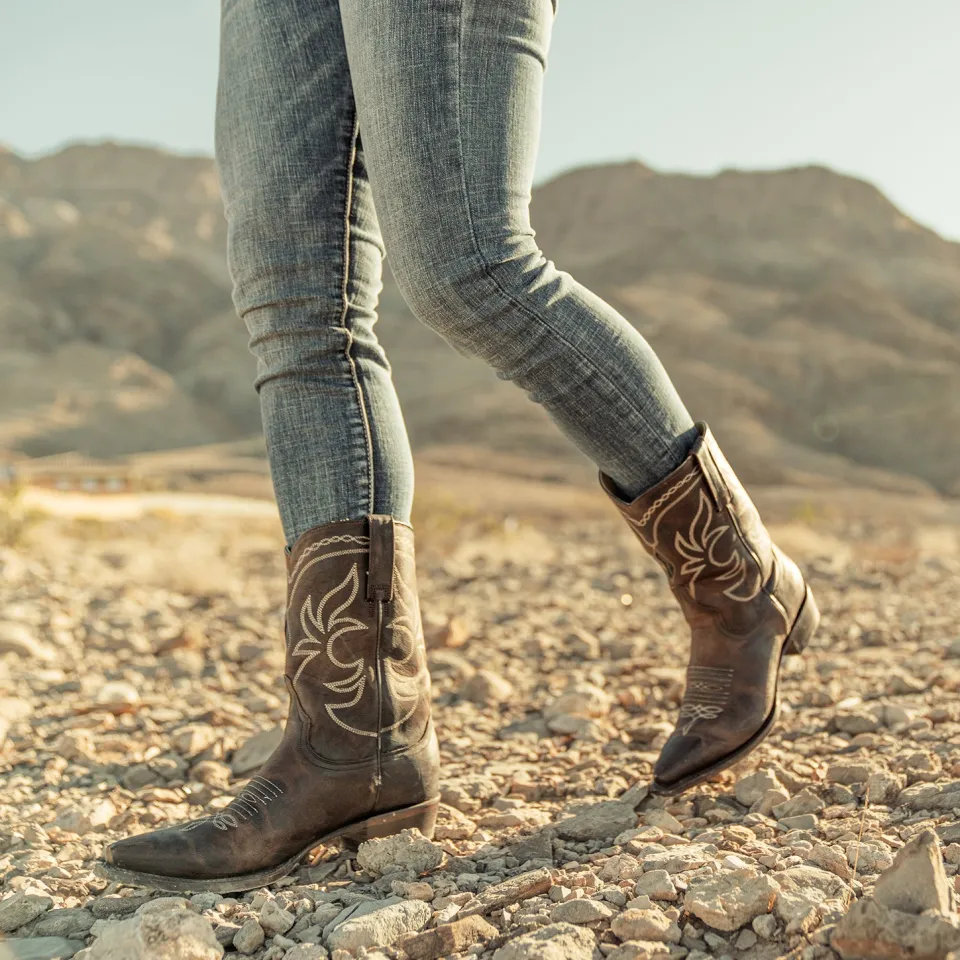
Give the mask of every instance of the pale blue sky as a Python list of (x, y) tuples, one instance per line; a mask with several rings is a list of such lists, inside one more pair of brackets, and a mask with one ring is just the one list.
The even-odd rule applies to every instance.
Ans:
[[(954, 238), (960, 238), (960, 0), (561, 0), (547, 82), (539, 177), (588, 162), (637, 157), (662, 170), (711, 172), (724, 167), (765, 168), (816, 162), (872, 180), (914, 217)], [(105, 138), (159, 144), (178, 151), (211, 152), (218, 4), (213, 0), (4, 0), (0, 4), (0, 142), (24, 154), (42, 153), (71, 140)]]

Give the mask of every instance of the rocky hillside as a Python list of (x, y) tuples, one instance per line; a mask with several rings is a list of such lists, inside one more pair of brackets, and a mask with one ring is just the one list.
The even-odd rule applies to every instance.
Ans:
[[(729, 172), (710, 178), (664, 175), (635, 163), (576, 170), (537, 189), (533, 220), (546, 254), (616, 305), (659, 349), (695, 415), (708, 417), (748, 480), (773, 484), (854, 485), (906, 491), (960, 493), (960, 445), (945, 439), (960, 433), (960, 247), (915, 224), (870, 185), (818, 168), (766, 173)], [(217, 442), (249, 436), (260, 428), (245, 333), (232, 311), (224, 259), (225, 230), (212, 162), (105, 143), (75, 147), (32, 161), (0, 152), (0, 446), (37, 454), (76, 449), (102, 456)], [(482, 454), (530, 452), (560, 475), (586, 476), (582, 461), (523, 394), (453, 352), (412, 317), (388, 276), (382, 302), (381, 337), (389, 348), (415, 446), (459, 461)]]

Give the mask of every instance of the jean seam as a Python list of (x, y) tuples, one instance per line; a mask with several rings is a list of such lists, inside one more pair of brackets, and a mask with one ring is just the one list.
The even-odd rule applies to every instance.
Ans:
[(462, 114), (461, 110), (463, 79), (463, 59), (462, 52), (464, 9), (466, 0), (460, 0), (458, 7), (456, 54), (456, 89), (454, 99), (456, 115), (456, 145), (457, 159), (460, 169), (460, 183), (463, 194), (467, 225), (478, 263), (483, 273), (504, 300), (564, 343), (578, 359), (592, 370), (612, 391), (614, 396), (619, 396), (631, 411), (646, 428), (652, 439), (661, 446), (662, 453), (658, 463), (674, 454), (669, 446), (651, 429), (646, 417), (640, 410), (597, 365), (593, 364), (582, 350), (568, 339), (558, 330), (548, 325), (538, 314), (512, 295), (502, 285), (483, 254), (475, 226), (467, 177), (462, 128)]
[(346, 334), (345, 356), (350, 368), (363, 429), (366, 449), (367, 513), (374, 513), (374, 463), (371, 430), (364, 392), (352, 351), (354, 340), (353, 333), (348, 325), (349, 303), (349, 276), (351, 264), (352, 218), (354, 173), (359, 133), (359, 121), (354, 107), (352, 111), (352, 121), (350, 131), (350, 143), (347, 155), (344, 218), (343, 268), (341, 282), (342, 311), (341, 316), (341, 326)]

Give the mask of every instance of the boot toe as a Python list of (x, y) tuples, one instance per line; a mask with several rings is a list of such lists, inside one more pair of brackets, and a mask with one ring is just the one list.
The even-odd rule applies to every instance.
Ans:
[(173, 830), (162, 830), (125, 838), (108, 845), (103, 851), (102, 858), (106, 863), (122, 869), (161, 876), (173, 876), (183, 870), (186, 851), (182, 842), (178, 843)]
[(700, 736), (675, 734), (665, 744), (653, 769), (654, 781), (658, 786), (665, 788), (681, 782), (709, 766), (713, 759), (709, 754), (706, 742)]

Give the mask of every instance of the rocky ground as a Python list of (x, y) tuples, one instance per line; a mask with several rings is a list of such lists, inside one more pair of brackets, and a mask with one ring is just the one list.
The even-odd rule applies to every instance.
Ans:
[(960, 639), (956, 621), (960, 584), (956, 532), (876, 544), (860, 528), (837, 540), (794, 525), (782, 534), (806, 569), (825, 618), (808, 656), (787, 663), (782, 720), (776, 734), (743, 765), (677, 800), (649, 797), (644, 785), (681, 695), (686, 643), (684, 627), (656, 568), (613, 523), (490, 524), (459, 544), (430, 527), (420, 559), (421, 590), (445, 769), (440, 822), (433, 842), (411, 833), (345, 854), (333, 848), (273, 888), (235, 896), (204, 894), (181, 898), (107, 882), (93, 868), (104, 842), (224, 806), (269, 751), (287, 706), (280, 674), (283, 573), (274, 528), (157, 517), (113, 523), (52, 521), (29, 543), (0, 552), (0, 932), (0, 958), (122, 960), (243, 956), (260, 960), (493, 958), (497, 960), (564, 960), (727, 957), (739, 960), (942, 957), (960, 945), (954, 910), (960, 854)]

